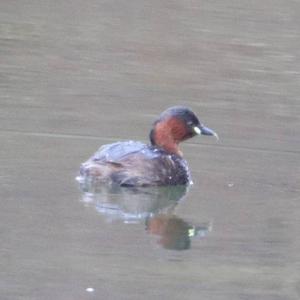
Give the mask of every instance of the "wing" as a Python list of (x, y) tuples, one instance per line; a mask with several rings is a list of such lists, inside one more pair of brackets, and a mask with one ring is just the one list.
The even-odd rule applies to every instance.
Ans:
[(119, 142), (102, 146), (99, 149), (89, 160), (95, 161), (120, 163), (123, 159), (129, 155), (132, 155), (136, 153), (140, 153), (146, 150), (148, 146), (146, 144), (139, 142), (131, 141), (127, 141), (125, 142)]
[(160, 150), (139, 142), (127, 141), (129, 142), (120, 142), (102, 146), (87, 162), (83, 163), (79, 172), (83, 176), (95, 177), (102, 182), (108, 182), (115, 183), (122, 186), (143, 186), (168, 185), (187, 184), (189, 181), (189, 174), (185, 160), (175, 155), (172, 155)]

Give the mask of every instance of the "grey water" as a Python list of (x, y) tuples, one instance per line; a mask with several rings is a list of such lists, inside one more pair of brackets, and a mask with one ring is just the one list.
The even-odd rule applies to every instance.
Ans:
[[(300, 4), (296, 1), (153, 1), (28, 1), (1, 1), (0, 6), (0, 184), (0, 298), (4, 300), (43, 299), (240, 299), (299, 299), (300, 295), (300, 179), (300, 119), (300, 67), (299, 52)], [(187, 189), (163, 189), (136, 191), (108, 189), (90, 190), (90, 186), (82, 186), (75, 180), (81, 163), (93, 154), (101, 145), (121, 140), (137, 140), (147, 142), (151, 124), (164, 108), (179, 104), (191, 107), (203, 123), (219, 132), (220, 142), (201, 136), (183, 144), (181, 148), (190, 167), (194, 184)]]

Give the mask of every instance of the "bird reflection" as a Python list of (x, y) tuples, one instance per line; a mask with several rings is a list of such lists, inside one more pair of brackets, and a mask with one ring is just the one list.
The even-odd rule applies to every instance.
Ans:
[(156, 236), (158, 245), (166, 249), (181, 250), (189, 249), (191, 246), (191, 239), (196, 236), (205, 237), (211, 229), (211, 225), (208, 223), (200, 226), (192, 224), (175, 215), (175, 208), (178, 204), (185, 196), (188, 190), (187, 186), (150, 187), (136, 188), (128, 188), (117, 186), (104, 186), (94, 185), (93, 182), (87, 181), (85, 182), (80, 182), (80, 188), (82, 192), (82, 201), (87, 205), (91, 205), (109, 222), (120, 221), (124, 223), (134, 223), (138, 224), (143, 223), (146, 225), (146, 231), (149, 235)]
[(180, 250), (185, 250), (191, 248), (191, 238), (196, 236), (200, 236), (202, 237), (206, 236), (211, 229), (211, 225), (208, 223), (200, 226), (196, 226), (187, 222), (181, 218), (175, 215), (160, 214), (149, 218), (146, 221), (146, 229), (148, 233), (155, 235), (159, 237), (158, 244), (167, 249)]

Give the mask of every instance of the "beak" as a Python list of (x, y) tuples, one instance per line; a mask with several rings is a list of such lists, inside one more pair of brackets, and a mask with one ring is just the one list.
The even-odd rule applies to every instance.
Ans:
[(194, 132), (199, 135), (202, 134), (200, 135), (214, 136), (217, 140), (218, 141), (219, 139), (218, 134), (211, 129), (207, 127), (201, 126), (202, 127), (195, 126), (194, 128)]

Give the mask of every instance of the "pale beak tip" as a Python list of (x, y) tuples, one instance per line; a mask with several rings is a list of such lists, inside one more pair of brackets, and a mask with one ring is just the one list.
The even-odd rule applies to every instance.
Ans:
[(216, 139), (218, 143), (220, 140), (218, 134), (215, 132), (214, 131), (213, 135)]

